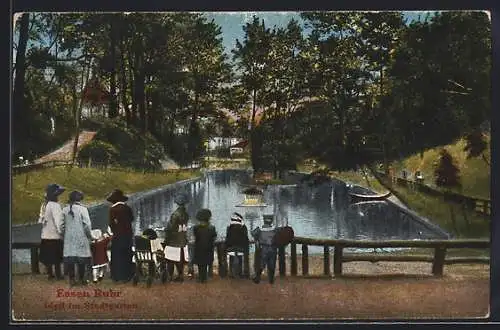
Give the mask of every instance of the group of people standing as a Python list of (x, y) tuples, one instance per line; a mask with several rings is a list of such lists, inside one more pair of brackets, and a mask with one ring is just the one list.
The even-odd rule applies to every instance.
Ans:
[[(174, 201), (178, 206), (166, 227), (165, 248), (165, 257), (167, 261), (167, 270), (169, 277), (175, 281), (183, 282), (184, 264), (188, 263), (188, 272), (189, 276), (194, 276), (194, 265), (196, 264), (198, 269), (199, 281), (203, 283), (207, 281), (212, 269), (217, 232), (215, 227), (210, 222), (213, 213), (208, 209), (202, 209), (195, 214), (197, 223), (188, 227), (189, 217), (185, 206), (189, 200), (183, 195), (178, 195)], [(260, 258), (256, 259), (254, 282), (259, 284), (263, 270), (267, 267), (269, 282), (274, 284), (274, 278), (277, 255), (277, 246), (275, 240), (277, 231), (273, 224), (273, 216), (264, 216), (264, 223), (262, 227), (255, 228), (251, 233), (255, 240), (257, 247), (260, 251)], [(244, 254), (249, 245), (248, 231), (241, 214), (234, 212), (231, 216), (226, 232), (225, 245), (229, 260), (232, 276), (243, 278), (243, 262)], [(177, 277), (173, 278), (174, 266), (177, 270)]]
[[(57, 184), (49, 184), (46, 189), (45, 200), (41, 207), (39, 221), (42, 225), (40, 260), (46, 267), (49, 279), (63, 279), (67, 273), (71, 285), (89, 283), (86, 276), (88, 270), (93, 269), (93, 281), (97, 282), (103, 278), (103, 271), (108, 263), (107, 252), (108, 242), (111, 242), (110, 276), (114, 282), (129, 282), (134, 276), (133, 252), (133, 236), (132, 223), (134, 219), (132, 209), (125, 203), (128, 199), (121, 190), (116, 189), (105, 198), (110, 203), (108, 229), (104, 234), (98, 229), (93, 230), (88, 210), (81, 202), (85, 195), (79, 191), (72, 191), (69, 196), (67, 205), (63, 208), (57, 199), (66, 189)], [(189, 198), (184, 194), (178, 194), (174, 200), (178, 207), (171, 216), (165, 230), (165, 244), (164, 255), (167, 262), (167, 272), (169, 280), (183, 282), (184, 266), (188, 263), (188, 275), (194, 276), (194, 265), (197, 265), (199, 281), (203, 283), (207, 281), (212, 271), (217, 233), (216, 228), (211, 224), (212, 212), (208, 209), (202, 209), (197, 212), (195, 218), (197, 223), (188, 227), (189, 217), (186, 207)], [(276, 233), (272, 216), (264, 216), (264, 224), (261, 228), (257, 227), (252, 233), (261, 256), (256, 262), (254, 282), (259, 284), (262, 271), (267, 265), (270, 284), (274, 282), (274, 274), (277, 250), (274, 240)], [(243, 277), (243, 255), (249, 244), (248, 230), (244, 223), (241, 214), (234, 212), (231, 217), (230, 222), (227, 228), (225, 244), (230, 260), (232, 276)], [(175, 268), (178, 276), (173, 277)], [(64, 273), (60, 267), (64, 263)], [(75, 267), (78, 274), (77, 281)]]
[[(199, 278), (202, 283), (207, 282), (213, 264), (214, 258), (215, 243), (217, 238), (217, 232), (215, 227), (210, 222), (213, 213), (208, 209), (200, 209), (195, 216), (197, 223), (188, 227), (189, 217), (186, 208), (189, 199), (183, 194), (178, 194), (175, 199), (175, 203), (179, 206), (172, 215), (166, 227), (165, 234), (165, 257), (167, 261), (167, 272), (171, 280), (181, 282), (183, 281), (184, 269), (184, 265), (188, 263), (188, 272), (189, 276), (194, 276), (194, 265), (197, 265)], [(177, 275), (174, 279), (174, 265), (177, 270)]]
[(72, 191), (69, 195), (67, 206), (63, 207), (59, 204), (59, 197), (66, 189), (58, 184), (49, 184), (46, 189), (45, 200), (40, 209), (39, 222), (42, 226), (40, 253), (40, 261), (45, 265), (49, 279), (63, 280), (67, 274), (71, 286), (79, 283), (85, 285), (89, 283), (86, 275), (92, 268), (94, 283), (102, 279), (104, 270), (109, 260), (107, 254), (108, 243), (111, 242), (111, 259), (110, 268), (111, 278), (115, 281), (129, 282), (133, 275), (132, 252), (132, 243), (133, 233), (131, 225), (133, 218), (132, 209), (125, 203), (128, 198), (119, 190), (114, 190), (106, 199), (112, 204), (110, 208), (108, 232), (103, 234), (99, 229), (93, 230), (88, 209), (81, 203), (85, 195), (79, 191)]

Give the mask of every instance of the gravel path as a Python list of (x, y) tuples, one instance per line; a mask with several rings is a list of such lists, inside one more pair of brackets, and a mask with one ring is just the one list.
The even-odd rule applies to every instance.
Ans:
[[(183, 283), (169, 283), (162, 285), (157, 280), (149, 290), (142, 282), (136, 288), (129, 284), (114, 284), (106, 280), (96, 286), (69, 288), (65, 282), (48, 282), (43, 275), (14, 275), (12, 283), (12, 307), (16, 319), (32, 320), (119, 319), (245, 319), (381, 319), (448, 318), (478, 318), (487, 316), (489, 303), (489, 265), (460, 265), (446, 266), (444, 278), (430, 277), (430, 264), (420, 263), (383, 263), (351, 262), (344, 266), (345, 276), (340, 278), (323, 277), (319, 276), (278, 278), (273, 286), (264, 281), (257, 285), (248, 280), (219, 279), (217, 275), (207, 284), (197, 283), (193, 280), (187, 280)], [(87, 292), (90, 297), (58, 297), (58, 293), (70, 292)], [(309, 268), (313, 274), (321, 274), (322, 264), (314, 258)], [(119, 292), (119, 297), (95, 297), (96, 290)]]
[[(74, 144), (74, 136), (59, 148), (51, 152), (36, 160), (35, 159), (35, 163), (41, 163), (51, 161), (67, 161), (71, 160), (72, 153)], [(78, 149), (80, 149), (87, 144), (90, 143), (96, 134), (96, 132), (88, 131), (82, 131), (78, 137)]]

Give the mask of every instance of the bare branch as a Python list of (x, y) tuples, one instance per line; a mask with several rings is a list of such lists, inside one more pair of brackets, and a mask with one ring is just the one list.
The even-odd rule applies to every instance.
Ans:
[(449, 94), (467, 95), (470, 95), (470, 93), (459, 92), (455, 91), (447, 91), (445, 90), (441, 92), (443, 92)]
[(449, 82), (455, 85), (456, 86), (460, 87), (462, 89), (470, 91), (472, 90), (469, 88), (467, 88), (457, 82), (450, 79), (448, 79), (448, 83)]

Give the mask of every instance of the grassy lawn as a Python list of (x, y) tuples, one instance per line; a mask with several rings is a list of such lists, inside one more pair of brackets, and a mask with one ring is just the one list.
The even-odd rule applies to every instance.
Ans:
[[(452, 144), (443, 146), (449, 151), (460, 171), (462, 190), (456, 190), (454, 191), (472, 197), (490, 199), (490, 174), (491, 168), (481, 157), (475, 158), (467, 159), (467, 154), (464, 150), (465, 142), (463, 138)], [(418, 170), (422, 171), (425, 179), (425, 183), (434, 187), (434, 163), (438, 160), (439, 152), (442, 147), (437, 147), (425, 151), (422, 155), (416, 154), (405, 159), (399, 162), (394, 162), (393, 167), (398, 175), (403, 169), (407, 169), (411, 174)], [(490, 161), (490, 153), (488, 148), (486, 156)], [(487, 141), (490, 142), (490, 137), (488, 136)]]
[[(452, 204), (453, 210), (455, 217), (455, 223), (452, 220), (450, 204), (444, 202), (441, 197), (430, 196), (421, 192), (415, 191), (403, 186), (393, 186), (393, 188), (404, 200), (408, 205), (408, 207), (422, 216), (427, 218), (446, 230), (461, 238), (490, 238), (490, 217), (468, 210), (464, 212), (459, 204)], [(329, 172), (333, 176), (343, 181), (368, 187), (377, 192), (382, 193), (388, 190), (375, 178), (368, 173), (368, 182), (360, 172), (354, 171)], [(300, 166), (300, 170), (311, 172), (311, 168), (304, 166)]]
[(217, 168), (218, 169), (243, 169), (251, 166), (250, 161), (245, 158), (236, 157), (232, 159), (230, 158), (220, 158), (211, 156), (209, 157), (205, 157), (204, 161), (204, 165), (209, 168), (213, 169)]
[[(14, 175), (12, 179), (12, 224), (33, 223), (38, 217), (39, 208), (42, 202), (46, 186), (50, 183), (57, 183), (65, 187), (66, 191), (62, 196), (61, 201), (65, 203), (70, 190), (81, 190), (85, 195), (85, 203), (89, 203), (104, 200), (107, 194), (117, 187), (127, 194), (152, 189), (167, 184), (195, 177), (201, 174), (197, 171), (186, 170), (167, 173), (147, 173), (119, 170), (105, 170), (86, 168), (73, 168), (69, 174), (65, 166), (34, 171), (24, 174)], [(26, 186), (26, 176), (28, 180)]]
[[(490, 220), (488, 216), (479, 214), (473, 211), (468, 210), (464, 211), (461, 206), (457, 204), (444, 202), (442, 198), (430, 196), (420, 192), (414, 191), (406, 187), (399, 186), (395, 186), (396, 191), (402, 195), (408, 203), (410, 208), (419, 214), (428, 218), (446, 230), (453, 233), (459, 237), (466, 238), (489, 238), (490, 234)], [(455, 224), (453, 221), (450, 205), (453, 209), (455, 217)]]

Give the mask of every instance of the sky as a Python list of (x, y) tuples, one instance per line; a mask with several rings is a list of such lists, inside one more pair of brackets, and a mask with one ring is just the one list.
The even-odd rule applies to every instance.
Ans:
[[(213, 19), (221, 27), (223, 39), (223, 43), (226, 53), (230, 54), (231, 50), (235, 45), (236, 39), (243, 40), (244, 34), (242, 27), (248, 22), (251, 22), (253, 14), (264, 20), (266, 26), (271, 28), (275, 26), (280, 27), (285, 27), (292, 18), (302, 23), (304, 23), (298, 12), (212, 12), (203, 14), (210, 20)], [(424, 19), (427, 13), (431, 13), (433, 12), (417, 11), (405, 11), (403, 13), (408, 22), (419, 19)]]

